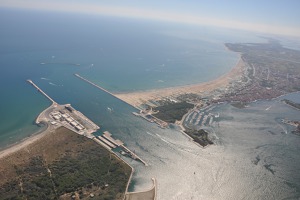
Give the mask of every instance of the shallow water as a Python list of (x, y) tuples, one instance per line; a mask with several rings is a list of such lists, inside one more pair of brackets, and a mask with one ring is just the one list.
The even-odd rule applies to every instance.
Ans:
[[(130, 147), (135, 149), (144, 159), (150, 163), (150, 167), (145, 167), (139, 164), (135, 165), (136, 171), (134, 178), (135, 182), (134, 188), (138, 190), (149, 186), (151, 177), (157, 177), (159, 199), (283, 199), (298, 199), (300, 195), (300, 177), (298, 172), (300, 168), (300, 157), (298, 153), (300, 149), (300, 137), (291, 133), (292, 128), (281, 123), (280, 120), (284, 118), (299, 120), (299, 111), (293, 109), (277, 100), (272, 101), (263, 101), (252, 103), (247, 109), (238, 109), (228, 105), (220, 105), (211, 112), (220, 113), (220, 121), (214, 125), (216, 139), (214, 145), (202, 148), (192, 143), (178, 131), (157, 129), (156, 127), (145, 127), (144, 133), (139, 133), (134, 142), (129, 143)], [(270, 110), (265, 110), (271, 105)], [(296, 98), (300, 98), (299, 92)]]
[[(214, 34), (209, 34), (200, 28), (196, 29), (191, 26), (181, 26), (174, 24), (165, 24), (149, 21), (145, 22), (140, 20), (124, 19), (110, 17), (81, 15), (5, 9), (1, 9), (0, 16), (0, 26), (5, 28), (0, 33), (0, 89), (1, 93), (0, 116), (0, 149), (23, 138), (38, 130), (34, 123), (35, 117), (50, 104), (42, 95), (36, 95), (35, 90), (26, 83), (26, 79), (32, 79), (47, 93), (60, 103), (75, 103), (85, 102), (80, 98), (93, 98), (89, 96), (81, 96), (79, 91), (74, 87), (79, 87), (83, 90), (89, 90), (89, 87), (81, 87), (74, 78), (72, 73), (79, 73), (111, 91), (131, 91), (182, 85), (211, 80), (229, 71), (237, 61), (238, 55), (225, 49), (223, 43), (235, 37), (227, 33), (223, 38), (218, 32), (210, 31)], [(182, 37), (182, 33), (191, 36), (191, 29), (193, 34), (198, 33), (198, 38)], [(92, 107), (94, 106), (86, 103), (85, 107)], [(102, 119), (107, 121), (103, 115)]]
[[(0, 10), (0, 24), (8, 28), (0, 32), (0, 64), (1, 70), (0, 87), (1, 91), (0, 146), (2, 147), (20, 140), (40, 128), (32, 124), (37, 115), (49, 105), (49, 101), (27, 83), (26, 79), (30, 78), (49, 95), (60, 104), (70, 103), (77, 109), (101, 126), (101, 131), (108, 130), (117, 138), (123, 141), (149, 164), (148, 168), (132, 160), (127, 160), (135, 169), (131, 190), (138, 190), (150, 187), (152, 176), (158, 180), (158, 199), (297, 199), (299, 195), (299, 137), (290, 133), (293, 128), (280, 123), (281, 118), (298, 119), (299, 112), (277, 100), (252, 103), (249, 108), (240, 110), (228, 105), (220, 105), (211, 112), (220, 113), (220, 122), (214, 125), (215, 144), (204, 149), (189, 141), (187, 137), (175, 129), (162, 129), (130, 114), (135, 109), (104, 92), (76, 78), (72, 73), (79, 73), (111, 91), (128, 91), (188, 84), (210, 80), (230, 70), (237, 60), (237, 55), (224, 49), (223, 42), (251, 42), (260, 40), (253, 36), (235, 37), (231, 31), (219, 31), (202, 28), (194, 29), (190, 26), (180, 27), (174, 24), (164, 25), (151, 22), (146, 25), (140, 21), (126, 21), (115, 18), (108, 19), (89, 16), (53, 15), (46, 13)], [(288, 95), (295, 100), (300, 100), (299, 94)], [(114, 112), (109, 112), (108, 107), (113, 108)], [(39, 63), (51, 63), (43, 65)]]

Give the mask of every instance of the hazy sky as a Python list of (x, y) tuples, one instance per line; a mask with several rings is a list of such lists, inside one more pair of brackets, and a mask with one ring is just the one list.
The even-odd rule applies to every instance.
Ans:
[(141, 18), (164, 21), (170, 21), (184, 23), (189, 23), (199, 25), (208, 25), (231, 28), (263, 32), (265, 33), (282, 34), (300, 37), (300, 0), (184, 0), (153, 0), (149, 1), (135, 0), (84, 0), (23, 0), (1, 0), (0, 7), (15, 7), (27, 9), (49, 10), (53, 10), (65, 12), (76, 12), (127, 17)]

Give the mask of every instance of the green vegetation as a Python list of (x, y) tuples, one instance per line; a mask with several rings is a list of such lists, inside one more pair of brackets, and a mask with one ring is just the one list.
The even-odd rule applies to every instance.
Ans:
[[(0, 185), (0, 199), (70, 199), (75, 197), (82, 199), (89, 199), (90, 194), (95, 195), (93, 199), (105, 200), (112, 199), (122, 199), (124, 195), (127, 183), (132, 169), (93, 141), (63, 128), (64, 132), (60, 131), (60, 135), (67, 134), (66, 148), (58, 153), (51, 151), (51, 146), (46, 146), (47, 151), (42, 151), (44, 144), (33, 147), (33, 153), (24, 164), (17, 164), (19, 156), (25, 156), (24, 151), (12, 156), (7, 160), (12, 161), (17, 158), (15, 163), (13, 162), (6, 165), (9, 169), (2, 168), (4, 173), (12, 171), (14, 175)], [(56, 142), (60, 143), (62, 141), (49, 141), (52, 145)]]
[(186, 129), (185, 133), (187, 133), (191, 138), (192, 136), (193, 140), (199, 144), (204, 147), (210, 144), (213, 144), (213, 142), (209, 139), (208, 134), (208, 132), (203, 129), (198, 130)]
[(168, 104), (157, 107), (153, 110), (158, 111), (160, 111), (156, 114), (154, 114), (154, 116), (164, 121), (169, 123), (173, 123), (177, 120), (181, 120), (184, 115), (188, 112), (188, 110), (194, 107), (194, 105), (186, 102), (181, 102), (179, 103), (168, 103)]

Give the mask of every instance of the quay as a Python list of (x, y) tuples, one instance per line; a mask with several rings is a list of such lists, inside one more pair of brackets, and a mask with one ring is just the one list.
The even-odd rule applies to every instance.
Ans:
[[(43, 122), (47, 124), (47, 128), (51, 131), (63, 126), (68, 129), (76, 133), (84, 136), (88, 138), (93, 140), (122, 160), (130, 166), (132, 170), (129, 180), (127, 184), (125, 193), (124, 200), (135, 199), (146, 199), (156, 199), (156, 184), (155, 179), (152, 179), (153, 183), (153, 187), (148, 191), (136, 192), (127, 192), (128, 190), (129, 184), (131, 181), (134, 169), (126, 160), (121, 157), (115, 152), (111, 149), (118, 148), (122, 149), (118, 152), (123, 156), (126, 156), (131, 158), (142, 163), (146, 166), (148, 166), (148, 164), (128, 148), (124, 146), (124, 144), (122, 141), (114, 139), (111, 134), (107, 131), (104, 132), (102, 136), (95, 137), (92, 133), (96, 132), (96, 131), (101, 128), (83, 114), (75, 109), (69, 104), (63, 105), (58, 104), (54, 100), (35, 84), (31, 79), (26, 80), (39, 91), (43, 95), (53, 103), (49, 107), (39, 114), (36, 120), (36, 123), (39, 124)], [(78, 75), (78, 77), (99, 88), (105, 91), (114, 96), (114, 95), (102, 88), (83, 78)]]
[[(112, 138), (110, 133), (106, 131), (107, 132), (104, 132), (103, 136), (99, 136), (94, 139), (96, 142), (104, 146), (106, 149), (111, 150), (117, 147), (121, 147), (123, 149), (121, 152), (122, 155), (127, 155), (135, 160), (142, 162), (145, 166), (148, 166), (148, 164), (133, 152), (123, 145), (123, 142), (119, 141), (121, 140), (116, 140)], [(133, 106), (124, 101), (125, 100), (120, 99), (112, 93), (98, 85), (86, 79), (78, 74), (74, 74), (75, 76), (84, 81), (105, 92), (122, 101), (131, 106)], [(136, 109), (140, 110), (139, 108)], [(157, 124), (161, 125), (160, 123)], [(159, 126), (162, 127), (164, 126)]]
[(96, 131), (101, 128), (93, 122), (80, 112), (73, 108), (70, 104), (62, 105), (61, 105), (57, 103), (31, 80), (27, 80), (27, 82), (28, 82), (33, 86), (42, 94), (48, 99), (52, 102), (52, 105), (39, 114), (39, 115), (36, 119), (36, 123), (39, 124), (43, 122), (47, 124), (49, 129), (56, 129), (61, 126), (63, 126), (68, 129), (78, 134), (83, 135), (91, 139), (95, 137), (92, 133), (96, 132)]
[[(106, 131), (103, 134), (103, 135), (93, 138), (93, 140), (100, 144), (108, 150), (111, 151), (116, 148), (118, 147), (122, 149), (119, 151), (121, 155), (129, 157), (144, 164), (146, 166), (148, 166), (148, 164), (137, 155), (125, 146), (123, 142), (119, 140), (114, 139), (111, 134), (110, 132)], [(114, 151), (113, 153), (115, 153)]]
[(131, 157), (135, 160), (137, 160), (141, 162), (146, 166), (148, 166), (148, 164), (133, 152), (123, 145), (120, 146), (124, 149), (125, 153), (128, 153), (130, 157)]

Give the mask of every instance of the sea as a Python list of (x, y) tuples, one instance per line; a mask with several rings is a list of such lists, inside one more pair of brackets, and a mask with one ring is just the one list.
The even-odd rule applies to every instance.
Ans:
[(35, 119), (39, 113), (49, 106), (50, 102), (25, 80), (31, 79), (42, 89), (57, 102), (61, 104), (71, 103), (73, 107), (83, 113), (102, 128), (95, 135), (107, 130), (116, 138), (121, 140), (147, 162), (149, 166), (124, 158), (135, 169), (129, 191), (139, 191), (151, 187), (151, 178), (156, 178), (158, 186), (158, 199), (166, 200), (195, 199), (300, 199), (300, 136), (292, 133), (293, 127), (283, 124), (281, 119), (299, 120), (300, 112), (283, 103), (281, 99), (286, 98), (300, 103), (300, 93), (293, 93), (276, 99), (253, 102), (247, 108), (239, 109), (227, 104), (218, 105), (211, 111), (220, 115), (218, 123), (214, 123), (211, 129), (216, 144), (203, 148), (190, 141), (175, 125), (167, 129), (163, 129), (131, 114), (137, 109), (127, 104), (75, 77), (75, 72), (112, 92), (131, 92), (193, 84), (212, 80), (230, 71), (236, 64), (240, 55), (225, 48), (224, 42), (267, 42), (263, 35), (249, 32), (203, 26), (198, 26), (129, 18), (121, 18), (108, 16), (26, 10), (8, 9), (1, 8), (0, 13), (0, 90), (1, 94), (0, 113), (0, 149), (4, 149), (32, 135), (42, 131), (44, 127), (35, 124)]

